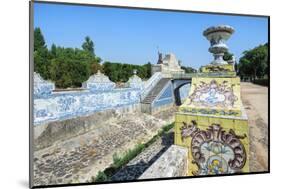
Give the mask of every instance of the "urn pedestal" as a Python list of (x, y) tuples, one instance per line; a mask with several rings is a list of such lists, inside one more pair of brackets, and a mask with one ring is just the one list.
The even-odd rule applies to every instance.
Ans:
[[(228, 174), (243, 172), (249, 172), (249, 136), (248, 119), (241, 101), (240, 88), (240, 78), (235, 75), (234, 69), (230, 68), (229, 64), (217, 63), (208, 65), (201, 71), (204, 73), (197, 77), (192, 78), (192, 83), (188, 98), (179, 108), (175, 118), (175, 144), (188, 148), (188, 168), (187, 175), (191, 176), (198, 175), (205, 175)], [(219, 39), (221, 38), (215, 35), (217, 29), (217, 35), (222, 35), (222, 32), (229, 32), (226, 25), (212, 28), (205, 31), (211, 31), (214, 38)], [(231, 71), (225, 71), (219, 70), (214, 71), (210, 77), (209, 71), (207, 67), (214, 70), (218, 68), (229, 68)], [(234, 30), (231, 27), (231, 34)], [(216, 56), (213, 62), (216, 62)]]

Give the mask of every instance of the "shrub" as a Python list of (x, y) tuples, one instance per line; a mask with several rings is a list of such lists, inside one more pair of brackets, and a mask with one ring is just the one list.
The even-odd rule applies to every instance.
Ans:
[(256, 84), (264, 86), (269, 86), (269, 80), (267, 79), (256, 79), (256, 80), (252, 82), (255, 84)]
[(104, 182), (108, 180), (108, 176), (103, 172), (99, 171), (97, 175), (94, 179), (94, 182)]

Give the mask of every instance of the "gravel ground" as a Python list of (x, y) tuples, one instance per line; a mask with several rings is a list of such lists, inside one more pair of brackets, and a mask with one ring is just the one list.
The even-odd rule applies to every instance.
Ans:
[(243, 104), (246, 110), (249, 119), (250, 149), (250, 171), (255, 172), (268, 171), (268, 88), (250, 83), (241, 83), (241, 93)]

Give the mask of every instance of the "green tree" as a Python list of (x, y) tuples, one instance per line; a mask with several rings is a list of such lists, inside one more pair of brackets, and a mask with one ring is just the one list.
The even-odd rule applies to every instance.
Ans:
[(94, 44), (92, 40), (91, 40), (89, 36), (86, 36), (85, 39), (85, 41), (82, 45), (83, 50), (90, 52), (91, 54), (95, 56), (94, 49)]
[(150, 78), (151, 76), (151, 71), (152, 73), (151, 68), (151, 62), (149, 62), (146, 64), (142, 66), (144, 67), (146, 72), (145, 77), (146, 78)]
[(191, 67), (189, 67), (181, 66), (181, 67), (185, 72), (186, 73), (196, 73), (197, 71), (197, 70)]
[(57, 48), (55, 44), (52, 44), (51, 49), (49, 53), (50, 53), (50, 57), (53, 58), (55, 58), (57, 55)]
[(232, 60), (233, 54), (227, 51), (228, 52), (225, 52), (223, 57), (224, 61), (227, 61)]
[(34, 30), (34, 51), (38, 51), (37, 50), (42, 48), (46, 48), (45, 40), (40, 28), (38, 27), (37, 26)]
[(253, 80), (257, 79), (258, 78), (262, 78), (267, 75), (268, 75), (268, 63), (269, 65), (268, 58), (268, 45), (267, 43), (263, 45), (260, 45), (250, 50), (245, 51), (243, 52), (243, 56), (240, 58), (238, 67), (239, 71), (239, 75), (242, 76), (247, 74), (250, 75)]
[(35, 28), (34, 31), (34, 71), (38, 73), (45, 79), (50, 79), (49, 69), (50, 63), (50, 58), (49, 53), (47, 47), (45, 43), (45, 40), (40, 28)]
[(150, 78), (151, 74), (151, 66), (150, 64), (138, 65), (129, 64), (115, 63), (106, 61), (106, 62), (103, 63), (103, 70), (105, 74), (109, 76), (110, 80), (111, 80), (115, 82), (124, 82), (128, 81), (131, 76), (133, 75), (133, 71), (136, 70), (137, 70), (137, 74), (140, 78), (145, 79), (146, 79)]
[(82, 62), (74, 57), (73, 58), (75, 51), (72, 49), (64, 49), (56, 58), (52, 59), (50, 70), (51, 80), (55, 81), (56, 87), (60, 88), (77, 87), (81, 87), (82, 82), (88, 79), (90, 70), (89, 70), (87, 65), (86, 63), (82, 61)]

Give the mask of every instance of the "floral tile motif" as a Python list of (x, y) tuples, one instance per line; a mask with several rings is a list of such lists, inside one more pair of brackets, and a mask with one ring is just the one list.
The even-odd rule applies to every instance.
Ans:
[(199, 85), (195, 84), (195, 88), (193, 92), (189, 97), (190, 101), (190, 104), (201, 106), (214, 107), (233, 107), (234, 103), (234, 102), (238, 100), (238, 97), (234, 94), (233, 85), (229, 86), (227, 81), (223, 81), (223, 83), (219, 85), (215, 79), (208, 83), (201, 81)]
[(211, 124), (207, 130), (202, 130), (197, 127), (197, 121), (191, 121), (189, 125), (183, 121), (181, 129), (181, 139), (185, 140), (189, 137), (191, 137), (190, 147), (192, 159), (192, 164), (196, 164), (199, 170), (191, 172), (194, 175), (206, 175), (227, 174), (232, 173), (241, 172), (247, 161), (247, 156), (244, 144), (240, 141), (248, 136), (244, 135), (245, 136), (239, 136), (231, 129), (227, 132), (218, 124)]

